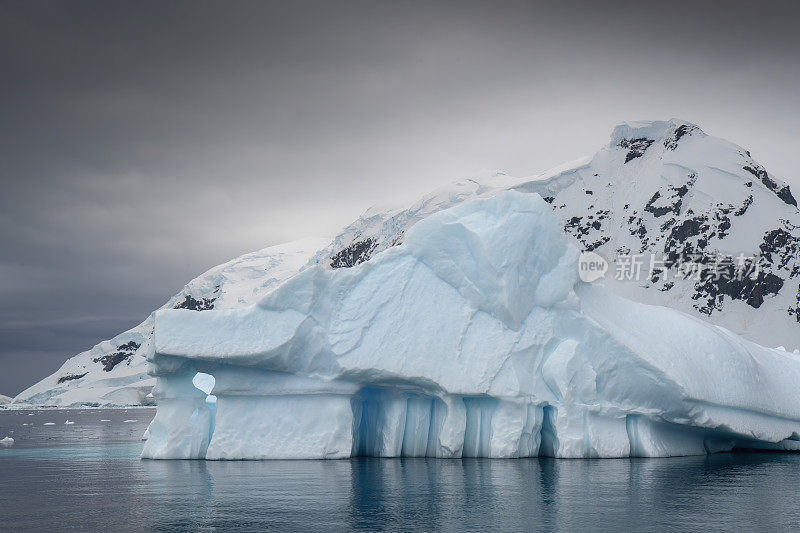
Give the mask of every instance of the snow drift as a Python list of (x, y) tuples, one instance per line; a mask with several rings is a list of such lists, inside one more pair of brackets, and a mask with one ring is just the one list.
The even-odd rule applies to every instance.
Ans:
[(148, 361), (159, 406), (141, 456), (148, 458), (260, 459), (269, 458), (342, 458), (356, 455), (454, 457), (611, 457), (704, 454), (738, 447), (800, 450), (800, 356), (762, 347), (720, 328), (674, 310), (632, 302), (578, 279), (578, 249), (568, 241), (546, 202), (538, 195), (509, 191), (490, 198), (470, 201), (428, 216), (409, 229), (401, 244), (386, 249), (353, 268), (332, 270), (313, 265), (285, 282), (254, 306), (245, 309), (196, 311), (158, 310)]

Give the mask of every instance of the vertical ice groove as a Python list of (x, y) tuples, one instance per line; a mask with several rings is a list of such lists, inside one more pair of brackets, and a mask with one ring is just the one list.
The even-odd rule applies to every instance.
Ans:
[(411, 395), (406, 399), (406, 416), (401, 455), (405, 457), (422, 457), (426, 455), (431, 423), (431, 415), (433, 399)]
[(491, 425), (493, 410), (488, 404), (488, 402), (481, 402), (480, 438), (480, 444), (478, 452), (478, 456), (483, 457), (491, 457), (491, 443), (492, 427)]
[(645, 457), (641, 450), (638, 432), (638, 423), (639, 415), (628, 414), (626, 417), (626, 429), (630, 445), (630, 457)]
[(466, 423), (464, 433), (463, 457), (491, 457), (492, 422), (493, 414), (497, 407), (497, 400), (490, 397), (464, 397), (463, 401), (466, 411)]
[(440, 439), (440, 431), (444, 417), (443, 410), (446, 408), (440, 399), (434, 398), (431, 402), (430, 407), (428, 437), (425, 448), (425, 457), (435, 457), (439, 456), (438, 451), (438, 443)]
[(550, 457), (558, 457), (558, 442), (555, 422), (557, 417), (557, 408), (546, 404), (543, 408), (539, 456)]

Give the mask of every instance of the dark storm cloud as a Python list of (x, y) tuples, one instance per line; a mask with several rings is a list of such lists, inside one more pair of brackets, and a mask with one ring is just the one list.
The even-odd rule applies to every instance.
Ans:
[(795, 24), (797, 10), (792, 3), (506, 2), (499, 3), (391, 2), (1, 2), (0, 7), (0, 297), (0, 393), (13, 394), (55, 369), (61, 360), (135, 324), (202, 270), (246, 251), (309, 235), (330, 234), (373, 202), (406, 201), (435, 187), (484, 168), (502, 168), (520, 176), (596, 151), (617, 121), (678, 116), (698, 123), (708, 132), (747, 146), (759, 160), (800, 189), (797, 177), (800, 52)]

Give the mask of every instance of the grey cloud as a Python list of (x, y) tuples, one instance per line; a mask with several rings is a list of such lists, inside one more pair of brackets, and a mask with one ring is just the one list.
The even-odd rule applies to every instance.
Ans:
[(14, 394), (54, 369), (52, 364), (134, 325), (195, 275), (238, 254), (314, 234), (331, 234), (373, 203), (408, 201), (440, 185), (488, 167), (524, 176), (595, 151), (618, 121), (678, 116), (699, 123), (706, 131), (744, 145), (770, 169), (800, 189), (797, 121), (799, 114), (800, 48), (794, 24), (798, 10), (793, 3), (709, 2), (300, 2), (0, 2), (0, 177), (3, 193), (0, 197), (0, 324), (28, 324), (23, 328), (0, 327), (0, 369), (0, 393)]

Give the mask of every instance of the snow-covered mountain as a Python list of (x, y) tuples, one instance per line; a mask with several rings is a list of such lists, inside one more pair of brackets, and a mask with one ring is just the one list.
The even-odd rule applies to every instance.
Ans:
[(3, 406), (8, 404), (12, 402), (13, 400), (12, 398), (4, 395), (0, 395), (0, 406)]
[[(622, 267), (628, 261), (642, 264), (640, 280), (616, 280), (616, 271), (606, 276), (606, 282), (622, 295), (640, 302), (669, 306), (719, 324), (761, 344), (800, 348), (800, 211), (789, 187), (764, 169), (744, 148), (702, 132), (696, 125), (674, 119), (669, 121), (625, 123), (614, 128), (609, 145), (592, 157), (570, 163), (533, 178), (518, 179), (499, 174), (484, 180), (468, 180), (428, 195), (409, 208), (385, 212), (368, 212), (348, 227), (326, 248), (314, 258), (332, 268), (349, 267), (364, 261), (380, 251), (402, 242), (406, 231), (418, 221), (435, 212), (474, 197), (491, 196), (504, 189), (540, 194), (551, 206), (566, 231), (585, 250), (591, 250)], [(688, 262), (705, 266), (693, 271), (679, 261), (683, 257)], [(757, 266), (748, 258), (761, 256)], [(734, 272), (741, 261), (744, 267), (738, 273)], [(655, 270), (650, 272), (651, 256)]]
[[(137, 405), (151, 402), (147, 397), (155, 383), (155, 379), (148, 376), (145, 355), (152, 337), (153, 321), (152, 315), (139, 325), (121, 334), (69, 359), (56, 372), (19, 394), (15, 399), (16, 403), (39, 405)], [(244, 255), (211, 269), (193, 280), (160, 308), (188, 309), (196, 311), (245, 307), (256, 302), (276, 286), (297, 272), (326, 241), (318, 239), (308, 239), (267, 248)]]
[[(582, 249), (591, 250), (614, 262), (604, 282), (617, 293), (635, 301), (672, 307), (727, 328), (751, 340), (769, 346), (783, 345), (790, 350), (800, 347), (800, 213), (791, 190), (751, 157), (744, 148), (702, 132), (696, 125), (675, 119), (669, 121), (624, 123), (613, 130), (609, 144), (592, 157), (572, 162), (534, 177), (516, 178), (502, 174), (469, 179), (433, 192), (407, 208), (368, 211), (328, 243), (318, 241), (283, 245), (240, 257), (193, 280), (162, 308), (210, 309), (236, 308), (251, 304), (302, 269), (319, 263), (330, 269), (347, 268), (366, 261), (376, 253), (403, 242), (406, 232), (425, 217), (471, 198), (489, 197), (507, 189), (540, 194), (550, 205), (563, 228)], [(152, 317), (139, 326), (68, 360), (57, 372), (18, 395), (15, 401), (41, 405), (87, 403), (140, 403), (155, 382), (147, 376), (144, 355), (152, 328)], [(642, 263), (640, 280), (615, 280), (615, 270), (629, 260)], [(681, 259), (705, 265), (705, 270), (687, 271)], [(735, 275), (738, 262), (744, 261), (746, 276)], [(761, 256), (756, 269), (748, 257)], [(660, 270), (650, 272), (651, 257)]]

